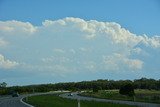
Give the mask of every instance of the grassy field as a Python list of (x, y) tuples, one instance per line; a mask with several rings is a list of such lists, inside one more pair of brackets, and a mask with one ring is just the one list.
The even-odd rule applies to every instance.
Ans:
[[(77, 102), (76, 100), (72, 100), (59, 97), (55, 95), (42, 95), (38, 96), (33, 96), (28, 98), (28, 102), (27, 100), (26, 102), (35, 106), (36, 107), (77, 107)], [(106, 103), (101, 102), (89, 101), (81, 101), (81, 107), (134, 107), (136, 106), (132, 106), (120, 104)]]
[(127, 96), (123, 95), (121, 95), (119, 94), (119, 90), (102, 90), (97, 93), (91, 92), (88, 92), (90, 91), (81, 94), (81, 95), (86, 96), (90, 96), (99, 98), (103, 98), (117, 100), (125, 100), (134, 101), (134, 100), (136, 101), (145, 102), (160, 103), (160, 91), (152, 90), (135, 90), (135, 99), (132, 97)]

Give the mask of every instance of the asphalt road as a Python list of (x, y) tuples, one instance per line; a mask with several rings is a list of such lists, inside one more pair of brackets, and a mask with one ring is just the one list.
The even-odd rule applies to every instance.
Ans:
[(33, 106), (26, 103), (22, 101), (23, 98), (29, 96), (41, 95), (46, 94), (53, 94), (53, 92), (51, 93), (47, 92), (49, 93), (38, 93), (23, 95), (18, 96), (20, 97), (13, 97), (10, 95), (11, 96), (0, 97), (0, 107), (33, 107)]
[[(29, 94), (25, 95), (21, 95), (18, 97), (12, 97), (11, 95), (9, 96), (2, 96), (4, 97), (0, 96), (0, 107), (33, 107), (33, 106), (26, 103), (22, 101), (22, 98), (29, 96), (41, 95), (46, 94), (53, 94), (61, 92), (62, 91), (54, 91), (54, 92), (40, 93)], [(65, 91), (63, 92), (67, 92), (69, 91)]]
[(140, 107), (160, 107), (160, 104), (149, 103), (139, 102), (125, 101), (115, 100), (101, 99), (97, 98), (87, 97), (77, 95), (77, 93), (73, 93), (73, 96), (69, 96), (69, 93), (65, 93), (67, 94), (61, 94), (60, 97), (74, 99), (85, 100), (90, 101), (94, 101), (92, 100), (100, 102), (106, 102), (117, 103), (121, 104), (134, 105)]
[(31, 107), (24, 104), (20, 101), (22, 97), (23, 99), (24, 96), (15, 97), (9, 96), (5, 96), (7, 97), (1, 97), (0, 100), (0, 107)]

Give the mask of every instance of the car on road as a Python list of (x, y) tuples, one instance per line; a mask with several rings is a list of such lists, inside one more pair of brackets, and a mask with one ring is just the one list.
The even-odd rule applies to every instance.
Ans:
[(13, 92), (12, 95), (12, 97), (19, 97), (19, 93), (17, 92)]
[(73, 96), (73, 93), (69, 93), (68, 96)]

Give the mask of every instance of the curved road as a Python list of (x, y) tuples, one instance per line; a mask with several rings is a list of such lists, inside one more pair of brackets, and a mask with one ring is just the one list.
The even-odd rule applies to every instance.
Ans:
[(23, 96), (15, 97), (9, 96), (5, 97), (1, 97), (0, 100), (0, 107), (30, 107), (32, 106), (27, 106), (27, 105), (21, 102), (21, 100), (24, 96), (25, 98), (24, 94)]
[(52, 94), (57, 92), (48, 92), (46, 93), (38, 93), (23, 95), (18, 96), (20, 97), (13, 97), (10, 95), (11, 96), (0, 97), (0, 107), (33, 107), (33, 106), (26, 103), (22, 101), (23, 98), (28, 96), (32, 96), (46, 94)]
[[(10, 95), (11, 96), (7, 96), (1, 97), (0, 95), (0, 107), (35, 107), (33, 106), (28, 104), (22, 101), (23, 98), (29, 96), (41, 95), (46, 94), (53, 94), (61, 92), (62, 91), (54, 91), (54, 92), (40, 93), (29, 94), (25, 95), (21, 95), (18, 97), (13, 97)], [(65, 91), (63, 92), (67, 92), (69, 91)]]
[(74, 99), (85, 100), (90, 101), (94, 101), (92, 100), (100, 102), (106, 102), (117, 103), (121, 104), (134, 105), (140, 107), (160, 107), (160, 104), (149, 103), (139, 102), (125, 101), (115, 100), (101, 99), (97, 98), (87, 97), (76, 95), (79, 93), (73, 93), (73, 95), (71, 96), (69, 96), (69, 93), (65, 93), (67, 94), (61, 94), (60, 97)]

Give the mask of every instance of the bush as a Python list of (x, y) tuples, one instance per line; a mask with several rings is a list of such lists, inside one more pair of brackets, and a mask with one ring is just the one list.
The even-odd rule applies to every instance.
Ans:
[(124, 85), (120, 88), (119, 93), (123, 95), (134, 96), (135, 94), (134, 89), (132, 84), (129, 83)]
[(93, 92), (97, 92), (102, 89), (100, 86), (94, 85), (93, 88)]

